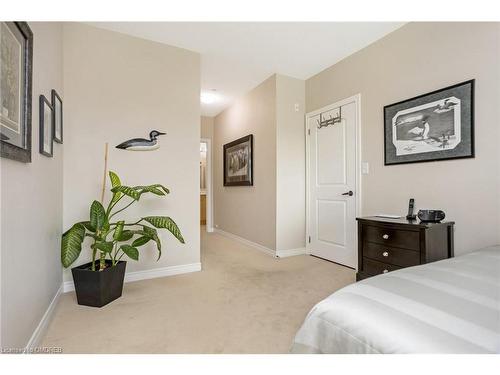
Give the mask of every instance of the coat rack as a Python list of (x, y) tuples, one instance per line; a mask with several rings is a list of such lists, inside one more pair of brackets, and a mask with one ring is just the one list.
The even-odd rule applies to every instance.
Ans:
[(332, 117), (330, 114), (329, 119), (327, 119), (323, 120), (323, 117), (321, 112), (320, 115), (320, 119), (316, 121), (318, 122), (317, 128), (320, 129), (324, 127), (329, 127), (327, 126), (333, 125), (337, 123), (340, 123), (342, 119), (342, 107), (340, 107), (339, 110), (339, 115), (336, 117)]

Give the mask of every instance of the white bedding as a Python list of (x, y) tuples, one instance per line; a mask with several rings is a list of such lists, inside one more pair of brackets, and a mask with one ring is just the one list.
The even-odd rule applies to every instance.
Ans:
[(369, 278), (341, 289), (316, 305), (310, 312), (296, 336), (291, 349), (291, 353), (500, 353), (500, 246), (495, 246), (454, 258), (391, 272), (387, 274)]

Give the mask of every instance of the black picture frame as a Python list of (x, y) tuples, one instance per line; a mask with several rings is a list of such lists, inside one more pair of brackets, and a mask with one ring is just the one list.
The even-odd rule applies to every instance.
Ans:
[[(253, 135), (251, 134), (226, 144), (223, 147), (223, 186), (253, 186)], [(231, 166), (227, 159), (231, 156), (230, 153), (241, 153), (242, 158), (238, 155), (234, 155), (236, 162), (240, 162), (245, 165), (238, 170), (246, 168), (246, 174), (237, 176), (230, 176), (229, 169)], [(237, 161), (239, 157), (241, 161)]]
[[(32, 144), (32, 84), (33, 62), (33, 34), (27, 22), (12, 22), (20, 33), (24, 39), (24, 44), (22, 50), (22, 74), (23, 80), (21, 97), (18, 99), (22, 101), (21, 108), (22, 117), (21, 124), (21, 136), (23, 139), (24, 148), (7, 142), (7, 136), (1, 133), (0, 144), (0, 156), (9, 159), (25, 163), (30, 163), (32, 158), (31, 154)], [(6, 21), (1, 23), (7, 24)]]
[[(39, 152), (43, 155), (49, 157), (53, 157), (54, 120), (53, 122), (54, 112), (52, 105), (44, 95), (40, 95), (39, 100)], [(48, 110), (50, 115), (50, 119), (46, 122), (46, 110)], [(46, 146), (46, 140), (49, 146), (47, 150)]]
[(392, 104), (384, 106), (384, 166), (392, 165), (469, 158), (475, 158), (474, 121), (474, 102), (475, 80), (472, 79)]
[[(60, 96), (55, 89), (51, 89), (51, 102), (54, 113), (53, 118), (53, 138), (55, 142), (62, 144), (63, 142), (63, 102)], [(60, 117), (60, 129), (58, 129), (58, 123), (57, 118)], [(59, 102), (59, 106), (57, 105)]]

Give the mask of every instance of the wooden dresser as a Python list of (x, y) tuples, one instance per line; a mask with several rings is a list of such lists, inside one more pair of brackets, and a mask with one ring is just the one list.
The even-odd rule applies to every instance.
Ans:
[(373, 276), (406, 267), (418, 265), (452, 257), (454, 253), (453, 242), (453, 230), (454, 222), (424, 223), (417, 221), (409, 221), (405, 219), (388, 219), (376, 217), (357, 218), (358, 224), (358, 272), (356, 276), (357, 281)]

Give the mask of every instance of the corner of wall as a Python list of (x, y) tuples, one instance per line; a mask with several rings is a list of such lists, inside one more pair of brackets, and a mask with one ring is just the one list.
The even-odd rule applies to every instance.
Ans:
[(276, 169), (276, 249), (282, 255), (300, 253), (305, 247), (305, 129), (304, 125), (305, 111), (305, 81), (279, 74), (276, 77)]

